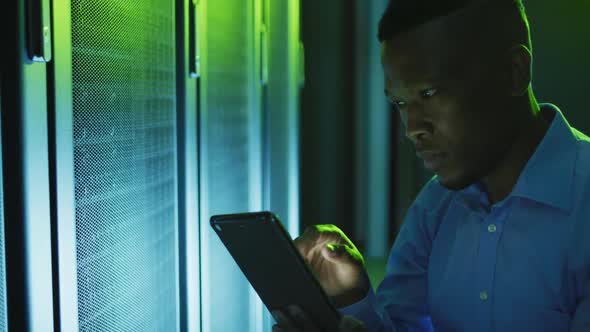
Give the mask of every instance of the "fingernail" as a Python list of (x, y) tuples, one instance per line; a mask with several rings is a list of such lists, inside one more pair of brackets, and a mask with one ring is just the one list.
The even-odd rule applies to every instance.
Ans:
[(329, 244), (325, 247), (327, 247), (329, 255), (332, 256), (336, 256), (337, 252), (336, 253), (336, 248), (333, 244)]

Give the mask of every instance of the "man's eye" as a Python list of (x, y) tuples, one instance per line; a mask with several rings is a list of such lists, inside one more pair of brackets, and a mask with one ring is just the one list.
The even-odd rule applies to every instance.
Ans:
[(437, 92), (437, 89), (433, 88), (431, 89), (427, 89), (422, 91), (422, 97), (427, 98), (433, 97)]

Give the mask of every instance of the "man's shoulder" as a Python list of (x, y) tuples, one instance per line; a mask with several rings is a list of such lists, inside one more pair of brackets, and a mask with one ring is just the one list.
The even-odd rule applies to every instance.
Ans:
[(572, 188), (571, 187), (572, 199), (572, 210), (570, 211), (571, 215), (574, 219), (587, 220), (590, 213), (590, 137), (575, 128), (572, 128), (572, 133), (576, 140), (576, 157), (573, 169)]
[(577, 147), (577, 157), (574, 171), (576, 175), (583, 176), (588, 181), (590, 181), (590, 137), (578, 130), (572, 127), (572, 133), (576, 139)]

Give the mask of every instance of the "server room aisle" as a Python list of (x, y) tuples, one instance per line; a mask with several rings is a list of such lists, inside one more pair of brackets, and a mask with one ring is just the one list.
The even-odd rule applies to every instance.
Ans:
[(0, 207), (0, 331), (271, 331), (271, 318), (223, 246), (209, 228), (209, 216), (219, 213), (271, 210), (280, 215), (293, 236), (298, 232), (299, 188), (298, 117), (302, 67), (298, 0), (151, 0), (132, 2), (121, 0), (22, 0), (3, 2), (0, 8), (6, 39), (0, 79), (2, 145)]
[[(292, 236), (298, 235), (300, 226), (331, 222), (341, 227), (363, 253), (374, 287), (383, 279), (388, 254), (410, 204), (432, 173), (425, 171), (401, 123), (383, 95), (383, 76), (377, 32), (380, 18), (389, 0), (346, 1), (338, 0), (0, 0), (3, 55), (0, 68), (0, 331), (109, 331), (271, 332), (271, 317), (208, 223), (213, 214), (268, 210), (278, 214)], [(539, 1), (526, 3), (534, 43), (534, 85), (539, 99), (561, 106), (573, 126), (586, 134), (590, 129), (585, 78), (590, 75), (587, 19), (588, 5), (579, 1), (564, 6), (561, 2)]]

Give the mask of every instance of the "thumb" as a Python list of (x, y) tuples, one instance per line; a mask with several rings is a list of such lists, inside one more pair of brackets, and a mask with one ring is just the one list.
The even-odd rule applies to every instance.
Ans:
[(365, 332), (367, 331), (364, 324), (360, 321), (356, 319), (351, 316), (344, 316), (341, 320), (339, 326), (339, 331), (342, 332)]

